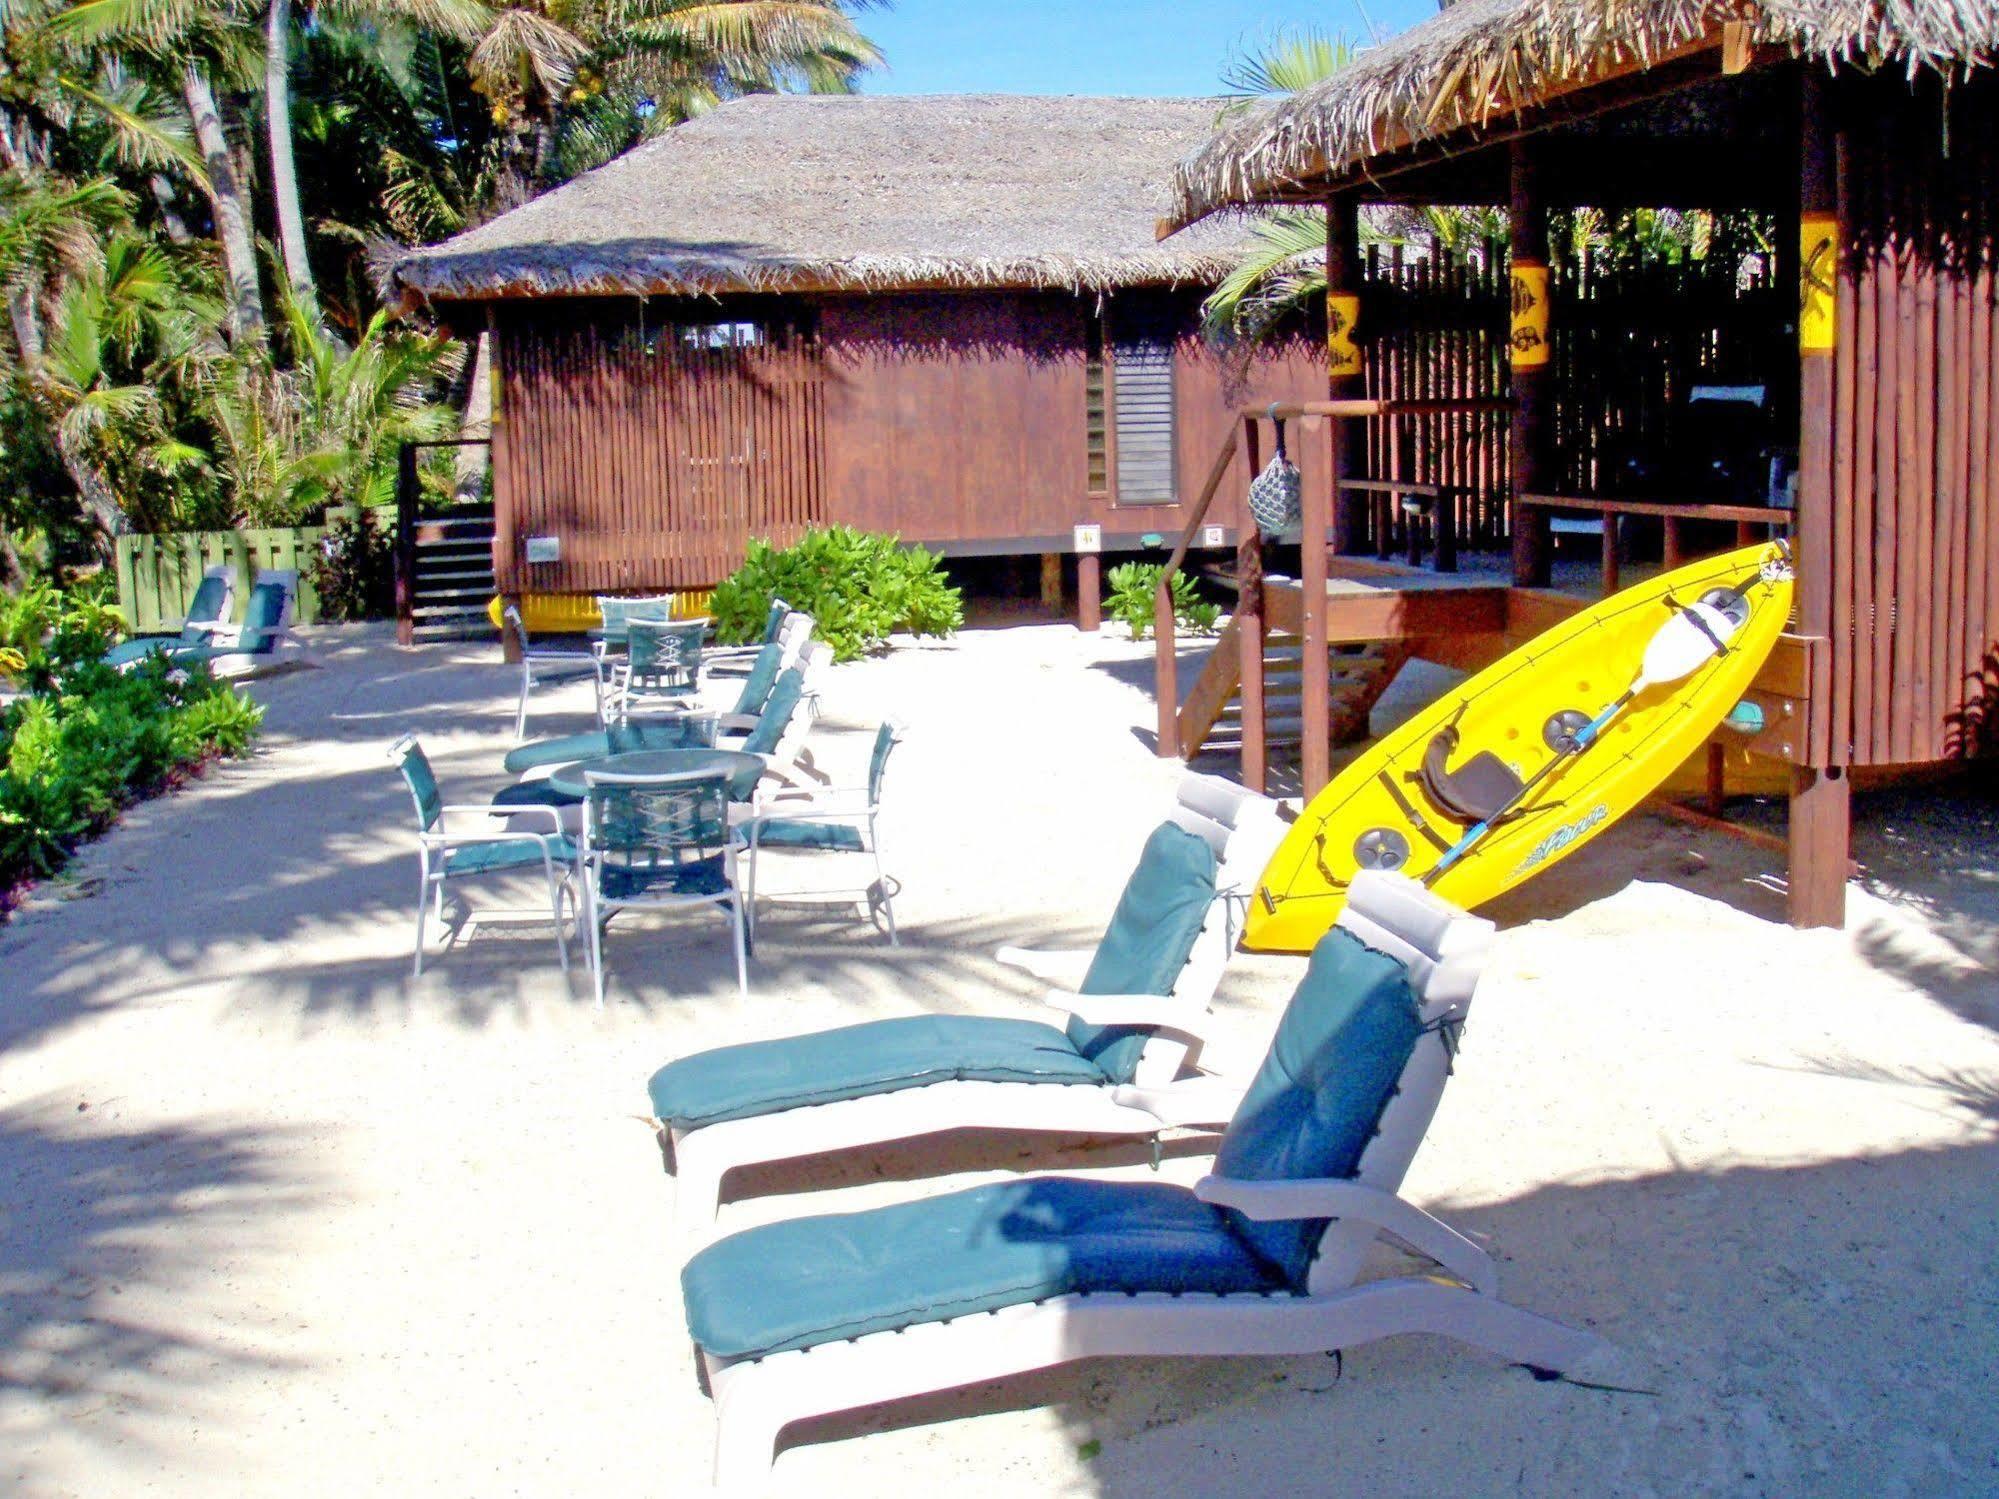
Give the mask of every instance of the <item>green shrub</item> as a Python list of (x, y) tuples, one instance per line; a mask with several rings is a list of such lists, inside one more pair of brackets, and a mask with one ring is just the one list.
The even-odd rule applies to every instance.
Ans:
[(80, 841), (107, 827), (130, 802), (209, 756), (242, 754), (256, 738), (263, 710), (201, 667), (185, 671), (156, 658), (122, 675), (100, 661), (118, 622), (98, 601), (38, 587), (0, 602), (0, 643), (21, 662), (14, 674), (30, 691), (0, 714), (0, 898), (21, 879), (56, 873)]
[[(1145, 639), (1151, 634), (1155, 617), (1155, 597), (1165, 564), (1129, 562), (1113, 567), (1108, 574), (1109, 591), (1104, 602), (1105, 613), (1127, 625), (1134, 640)], [(1176, 572), (1171, 586), (1176, 626), (1190, 633), (1205, 634), (1213, 632), (1220, 617), (1219, 606), (1201, 599), (1194, 582), (1185, 572)]]
[(329, 526), (305, 571), (318, 596), (321, 618), (332, 621), (355, 621), (388, 617), (394, 610), (394, 539), (376, 523), (373, 512), (364, 509), (355, 517)]
[(743, 567), (715, 588), (710, 605), (719, 641), (741, 644), (759, 639), (774, 597), (814, 617), (817, 636), (830, 644), (836, 660), (847, 661), (881, 648), (890, 634), (899, 630), (922, 636), (947, 637), (963, 625), (962, 596), (943, 576), (938, 556), (920, 547), (903, 548), (895, 537), (837, 525), (808, 532), (789, 548), (777, 549), (762, 541), (751, 541)]

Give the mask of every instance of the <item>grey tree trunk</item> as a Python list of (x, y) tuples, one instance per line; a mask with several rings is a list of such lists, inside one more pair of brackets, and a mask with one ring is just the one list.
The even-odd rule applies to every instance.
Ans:
[[(59, 420), (52, 426), (58, 456), (79, 493), (86, 514), (108, 538), (129, 529), (125, 513), (101, 473), (78, 451)], [(6, 296), (9, 317), (22, 360), (31, 378), (41, 376), (44, 345), (41, 319), (31, 287), (15, 287)]]
[(209, 180), (211, 202), (228, 285), (231, 340), (235, 344), (262, 337), (265, 321), (248, 201), (237, 172), (209, 80), (190, 65), (183, 73), (184, 93)]
[(289, 55), (292, 9), (291, 0), (271, 0), (267, 16), (265, 70), (267, 127), (272, 174), (271, 186), (287, 280), (293, 294), (318, 322), (318, 313), (315, 284), (309, 260), (295, 167), (289, 107)]
[[(466, 402), (458, 436), (466, 440), (491, 440), (491, 414), (493, 339), (483, 331), (475, 337), (466, 393)], [(454, 492), (459, 501), (470, 501), (479, 498), (490, 459), (490, 447), (462, 447), (457, 450), (455, 462)]]

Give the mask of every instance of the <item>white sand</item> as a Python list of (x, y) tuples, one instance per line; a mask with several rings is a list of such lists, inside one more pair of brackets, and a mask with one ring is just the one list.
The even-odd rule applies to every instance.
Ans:
[[(368, 637), (332, 636), (320, 668), (260, 684), (272, 729), (262, 754), (134, 814), (0, 935), (0, 1490), (18, 1494), (663, 1495), (700, 1486), (712, 1416), (693, 1379), (667, 1231), (671, 1187), (641, 1113), (656, 1063), (702, 1045), (932, 1007), (1005, 1012), (1030, 991), (986, 956), (997, 942), (1088, 939), (1177, 774), (1148, 751), (1144, 651), (1027, 625), (836, 670), (822, 756), (856, 767), (876, 718), (895, 711), (916, 730), (890, 775), (889, 844), (907, 945), (895, 953), (852, 917), (771, 913), (747, 1003), (737, 998), (719, 923), (612, 929), (612, 1004), (600, 1017), (539, 930), (480, 932), (410, 983), (410, 804), (382, 751), (402, 727), (422, 731), (455, 799), (497, 788), (513, 682), (486, 649), (395, 651)], [(1504, 931), (1453, 1085), (1408, 1191), (1492, 1243), (1515, 1301), (1593, 1326), (1619, 1343), (1630, 1394), (1546, 1383), (1439, 1340), (1406, 1340), (1331, 1359), (1092, 1364), (796, 1433), (777, 1470), (787, 1488), (848, 1493), (1962, 1493), (1999, 1491), (1999, 1419), (1992, 1398), (1999, 1203), (1999, 909), (1990, 806), (1892, 803), (1861, 840), (1875, 876), (1844, 933), (1794, 933), (1772, 923), (1771, 859), (1738, 843), (1640, 819), (1501, 906)], [(933, 1153), (765, 1178), (814, 1192), (733, 1202), (726, 1223), (931, 1190)], [(1239, 1049), (1258, 1051), (1297, 963), (1246, 958), (1223, 988)], [(953, 1141), (952, 1165), (1005, 1168), (1012, 1151)], [(575, 711), (536, 719), (543, 733), (580, 726)], [(1189, 1180), (1203, 1163), (1182, 1152), (1165, 1169)], [(1072, 1149), (1071, 1170), (1113, 1158)]]

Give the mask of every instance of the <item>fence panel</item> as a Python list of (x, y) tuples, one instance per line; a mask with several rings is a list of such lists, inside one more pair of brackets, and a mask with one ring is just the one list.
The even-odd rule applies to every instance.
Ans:
[[(141, 631), (172, 628), (180, 622), (204, 574), (212, 567), (229, 567), (236, 574), (237, 613), (259, 570), (290, 570), (299, 573), (299, 587), (294, 623), (311, 624), (320, 622), (320, 602), (307, 568), (327, 530), (323, 526), (288, 528), (248, 528), (241, 531), (126, 535), (115, 538), (115, 564), (120, 608), (132, 630)], [(392, 531), (395, 521), (393, 506), (374, 512), (377, 527)]]

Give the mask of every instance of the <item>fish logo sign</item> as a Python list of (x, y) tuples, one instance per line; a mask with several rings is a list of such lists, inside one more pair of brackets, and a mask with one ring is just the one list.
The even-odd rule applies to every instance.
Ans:
[(1608, 805), (1598, 804), (1576, 821), (1555, 830), (1540, 841), (1525, 857), (1513, 871), (1512, 878), (1518, 880), (1577, 842), (1609, 819)]

